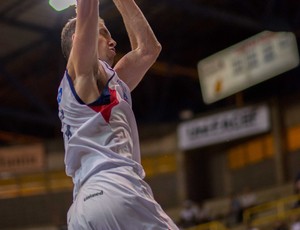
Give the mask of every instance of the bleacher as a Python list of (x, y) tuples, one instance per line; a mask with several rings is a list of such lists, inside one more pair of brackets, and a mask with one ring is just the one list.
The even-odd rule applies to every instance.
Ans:
[(205, 202), (205, 206), (211, 210), (211, 215), (216, 218), (214, 221), (189, 228), (185, 230), (224, 230), (228, 229), (239, 230), (247, 230), (251, 227), (261, 230), (273, 230), (277, 223), (284, 223), (289, 226), (297, 219), (300, 217), (300, 207), (294, 207), (294, 204), (300, 199), (300, 195), (293, 195), (293, 184), (289, 183), (282, 186), (275, 187), (259, 191), (256, 191), (257, 199), (257, 205), (246, 210), (243, 216), (243, 222), (233, 227), (228, 227), (226, 218), (229, 210), (230, 200), (228, 197), (209, 200)]
[(300, 217), (300, 206), (294, 206), (300, 199), (300, 195), (291, 195), (279, 199), (261, 204), (251, 208), (247, 209), (244, 214), (243, 221), (245, 224), (250, 223), (254, 227), (261, 229), (272, 229), (274, 223), (284, 222), (289, 226), (292, 222)]

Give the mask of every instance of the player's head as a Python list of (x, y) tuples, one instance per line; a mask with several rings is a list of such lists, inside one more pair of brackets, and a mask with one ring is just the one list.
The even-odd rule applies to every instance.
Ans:
[[(61, 35), (61, 45), (63, 56), (68, 60), (72, 48), (73, 40), (73, 35), (75, 34), (76, 22), (76, 18), (72, 18), (66, 23), (62, 30)], [(105, 24), (103, 19), (99, 17), (99, 23)]]

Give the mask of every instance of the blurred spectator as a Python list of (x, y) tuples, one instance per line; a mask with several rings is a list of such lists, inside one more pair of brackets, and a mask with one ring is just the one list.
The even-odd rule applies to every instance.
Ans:
[(273, 230), (289, 230), (288, 226), (287, 225), (284, 221), (280, 221), (276, 222), (273, 228)]
[(297, 173), (299, 174), (297, 174), (295, 179), (294, 190), (296, 194), (300, 194), (300, 172)]
[(243, 221), (243, 217), (245, 210), (254, 206), (257, 204), (257, 197), (255, 193), (251, 191), (250, 190), (248, 187), (245, 187), (239, 199), (240, 199), (241, 208), (242, 208), (241, 218)]
[(290, 230), (300, 230), (300, 222), (294, 222), (291, 226)]
[(58, 226), (57, 230), (68, 230), (67, 225), (60, 225), (62, 226)]
[(292, 223), (290, 227), (290, 230), (300, 230), (300, 218), (299, 217), (295, 219)]
[(198, 210), (197, 206), (192, 201), (188, 200), (187, 200), (183, 203), (183, 207), (180, 213), (179, 221), (178, 225), (180, 226), (178, 227), (186, 228), (194, 226), (197, 224), (197, 220)]
[(250, 191), (251, 190), (247, 187), (245, 187), (241, 195), (240, 194), (240, 199), (241, 205), (244, 210), (251, 207), (255, 205), (257, 201), (257, 198), (255, 193)]
[(251, 191), (248, 187), (247, 188), (246, 186), (240, 194), (233, 193), (230, 197), (230, 205), (229, 209), (227, 222), (228, 226), (232, 227), (243, 222), (243, 215), (245, 210), (257, 204), (257, 197), (255, 193)]
[(250, 224), (250, 225), (247, 226), (247, 230), (259, 230), (259, 228), (255, 227)]
[(211, 221), (210, 211), (209, 211), (207, 207), (204, 206), (203, 202), (202, 202), (200, 203), (199, 203), (197, 208), (196, 211), (196, 220), (197, 224), (205, 223)]
[[(299, 172), (296, 176), (294, 184), (294, 191), (295, 195), (299, 195), (300, 197), (300, 174)], [(299, 208), (300, 206), (300, 199), (299, 199), (295, 202), (294, 207), (295, 208)]]
[(238, 195), (234, 193), (230, 197), (230, 204), (228, 216), (228, 224), (229, 226), (233, 226), (241, 222), (242, 220), (242, 208), (240, 200)]

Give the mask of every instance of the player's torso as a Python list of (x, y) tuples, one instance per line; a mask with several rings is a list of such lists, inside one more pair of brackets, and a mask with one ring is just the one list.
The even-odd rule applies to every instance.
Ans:
[(62, 131), (64, 138), (66, 152), (65, 161), (67, 169), (67, 173), (74, 176), (76, 171), (81, 167), (83, 162), (89, 166), (87, 170), (92, 170), (90, 168), (104, 166), (109, 167), (111, 160), (120, 164), (131, 164), (140, 163), (140, 157), (136, 124), (133, 112), (131, 108), (131, 99), (130, 92), (127, 86), (119, 79), (114, 70), (107, 66), (104, 66), (109, 79), (100, 96), (97, 101), (88, 105), (84, 104), (80, 99), (76, 93), (70, 77), (66, 72), (59, 88), (58, 96), (59, 108), (59, 116), (62, 122)]

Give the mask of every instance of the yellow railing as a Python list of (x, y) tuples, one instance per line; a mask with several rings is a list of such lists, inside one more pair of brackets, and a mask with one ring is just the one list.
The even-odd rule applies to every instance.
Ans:
[(71, 178), (67, 177), (64, 171), (56, 171), (52, 172), (46, 172), (30, 174), (21, 175), (5, 178), (0, 178), (0, 199), (7, 198), (22, 196), (26, 196), (44, 194), (50, 192), (55, 192), (72, 190), (73, 185)]
[(215, 221), (211, 221), (213, 222), (209, 222), (204, 224), (197, 225), (197, 226), (186, 229), (187, 230), (227, 230), (227, 229), (221, 222)]
[(266, 203), (247, 209), (244, 214), (243, 219), (244, 223), (246, 224), (250, 223), (254, 226), (260, 226), (267, 225), (271, 223), (275, 223), (278, 220), (284, 220), (289, 219), (298, 215), (300, 215), (300, 208), (294, 208), (294, 204), (299, 200), (300, 200), (300, 196), (298, 195), (294, 195), (290, 196)]

